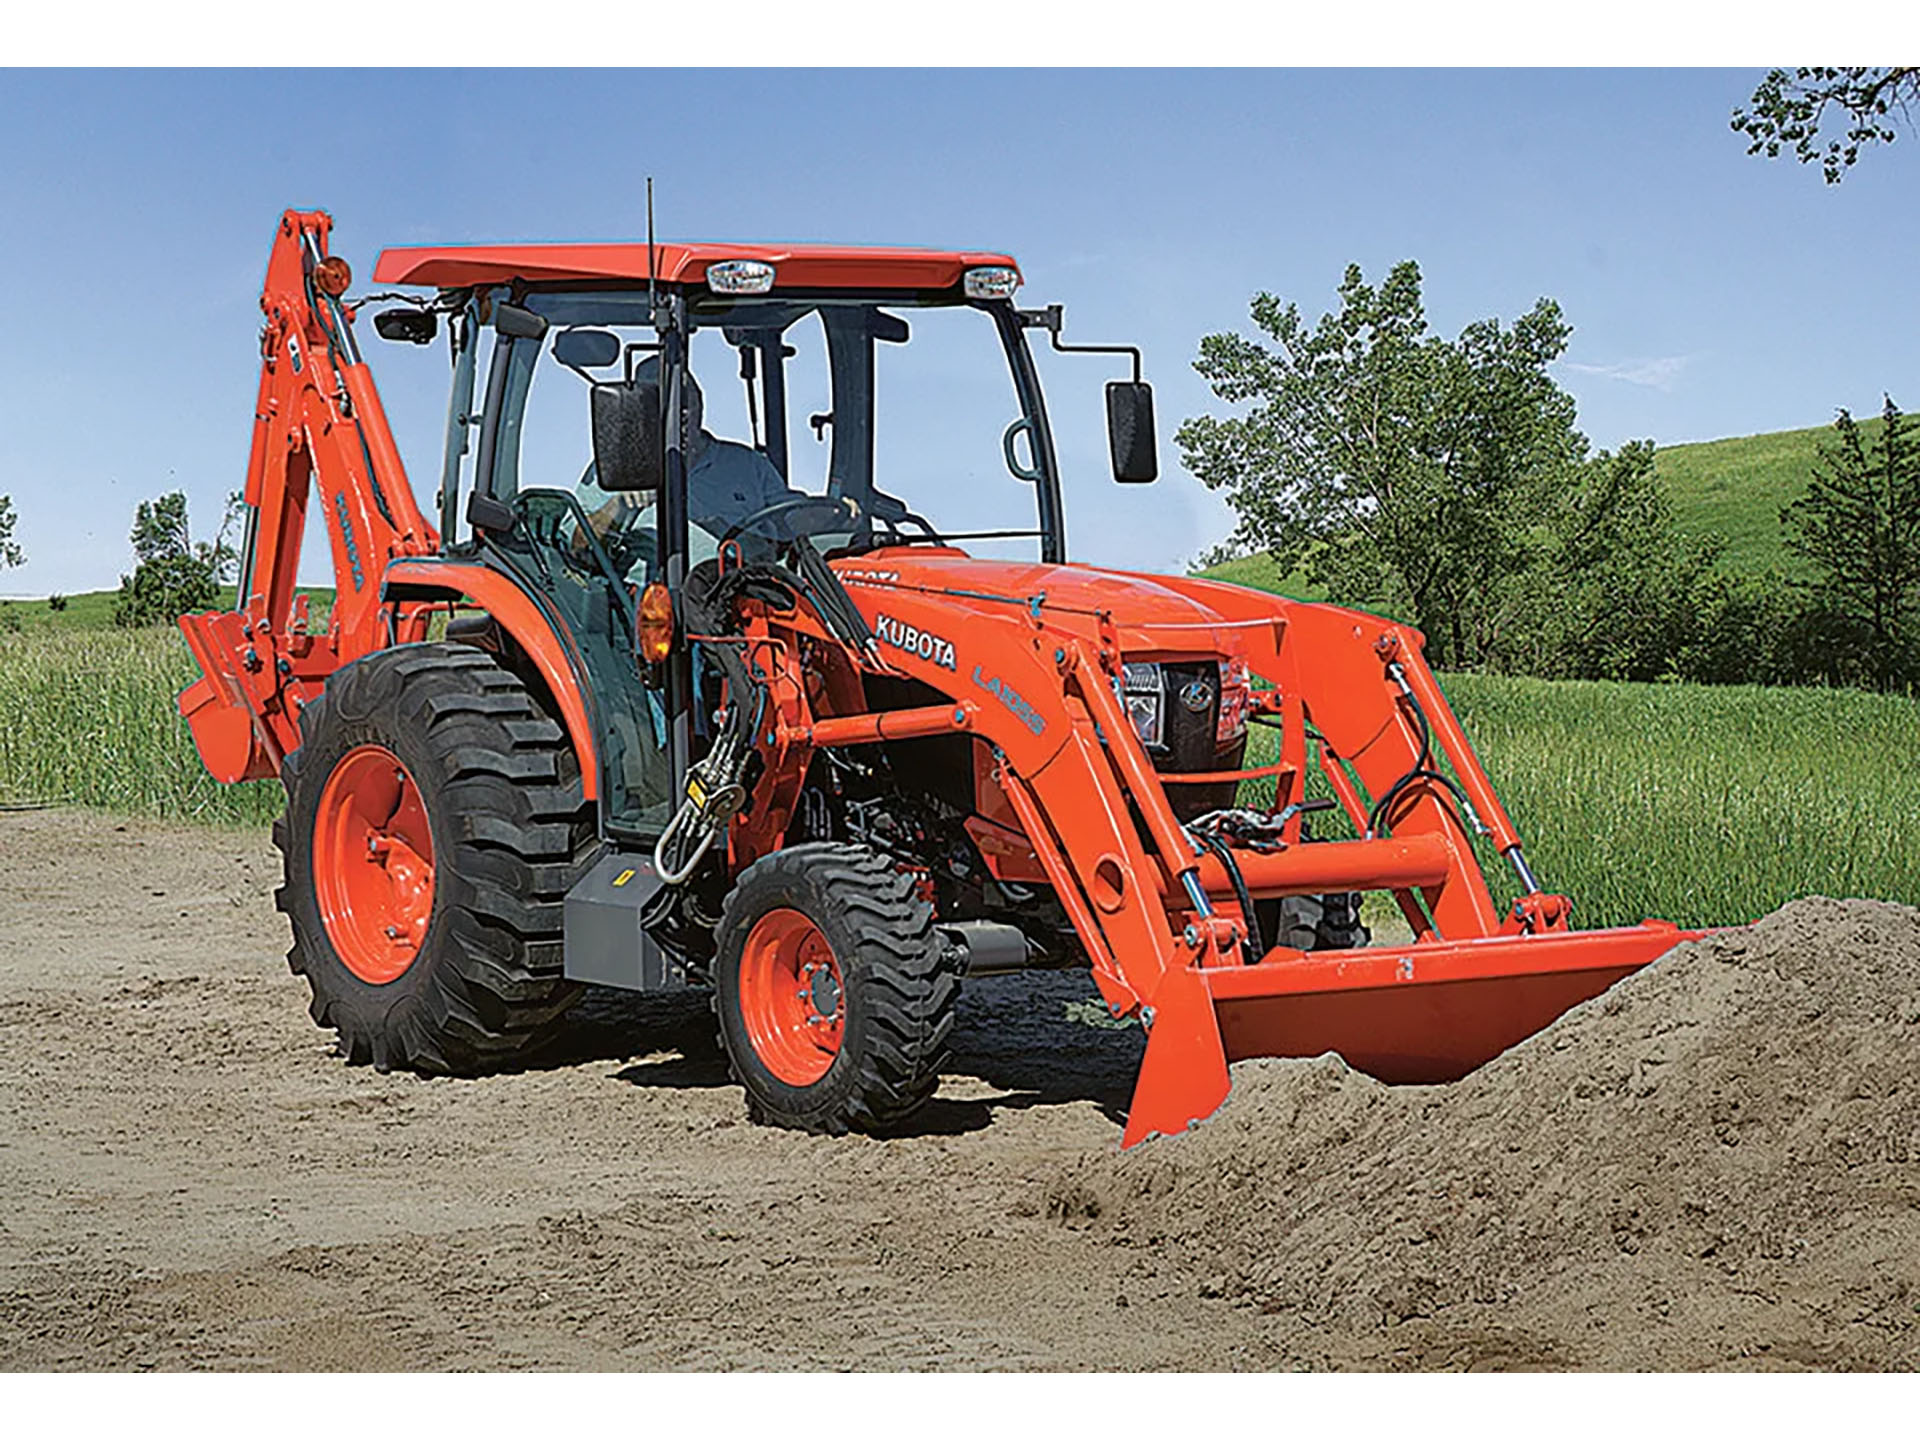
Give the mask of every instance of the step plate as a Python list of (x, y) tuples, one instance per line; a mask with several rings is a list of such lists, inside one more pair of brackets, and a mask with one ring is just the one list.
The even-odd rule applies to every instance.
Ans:
[(605, 855), (567, 895), (564, 904), (564, 972), (566, 979), (630, 990), (653, 992), (688, 988), (684, 968), (663, 952), (640, 926), (641, 911), (661, 885), (649, 856), (616, 852)]

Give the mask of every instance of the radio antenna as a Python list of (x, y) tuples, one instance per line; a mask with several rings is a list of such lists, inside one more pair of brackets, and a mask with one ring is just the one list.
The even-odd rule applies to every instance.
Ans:
[(646, 186), (649, 275), (649, 309), (657, 324), (658, 301), (657, 296), (657, 251), (655, 238), (653, 196), (653, 178), (648, 176)]

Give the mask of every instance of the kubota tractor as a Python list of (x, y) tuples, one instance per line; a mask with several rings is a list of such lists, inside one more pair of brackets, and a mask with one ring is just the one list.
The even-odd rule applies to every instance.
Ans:
[[(895, 1128), (936, 1088), (962, 982), (1034, 966), (1085, 966), (1114, 1015), (1138, 1015), (1149, 1037), (1122, 1143), (1185, 1129), (1224, 1101), (1230, 1059), (1335, 1052), (1385, 1080), (1438, 1081), (1466, 1072), (1684, 938), (1667, 923), (1578, 933), (1565, 899), (1539, 890), (1512, 826), (1406, 626), (1188, 577), (1120, 573), (1069, 563), (1058, 460), (1029, 342), (1132, 356), (1132, 377), (1105, 386), (1114, 480), (1156, 478), (1153, 408), (1136, 349), (1063, 344), (1061, 310), (1018, 307), (1019, 270), (1007, 255), (866, 248), (650, 243), (426, 247), (386, 250), (373, 278), (412, 289), (374, 319), (382, 337), (425, 345), (445, 333), (454, 372), (434, 523), (420, 510), (356, 339), (347, 265), (331, 255), (325, 213), (287, 212), (270, 258), (238, 605), (180, 621), (204, 675), (180, 699), (205, 765), (221, 781), (280, 777), (290, 960), (349, 1058), (428, 1072), (468, 1072), (512, 1062), (553, 1036), (584, 983), (643, 991), (711, 986), (724, 1047), (756, 1119), (824, 1133)], [(337, 598), (320, 626), (295, 588), (301, 537), (315, 505), (331, 544)], [(1415, 938), (1369, 948), (1356, 899), (1391, 891)], [(1514, 867), (1522, 896), (1498, 908), (1474, 855), (1476, 833)], [(1309, 813), (1338, 803), (1354, 838), (1310, 840)], [(1306, 796), (1316, 767), (1333, 798)]]

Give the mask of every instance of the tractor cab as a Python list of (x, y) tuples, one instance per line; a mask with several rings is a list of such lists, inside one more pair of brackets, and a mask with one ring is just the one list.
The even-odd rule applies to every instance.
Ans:
[[(501, 568), (542, 607), (576, 650), (602, 754), (601, 825), (632, 844), (659, 837), (712, 734), (706, 682), (718, 677), (695, 643), (640, 664), (642, 597), (659, 585), (669, 606), (691, 575), (707, 576), (728, 562), (776, 558), (797, 542), (843, 567), (879, 549), (1060, 564), (1067, 557), (1059, 466), (1027, 331), (1044, 329), (1059, 346), (1060, 310), (1017, 310), (1018, 270), (1007, 256), (840, 250), (743, 257), (738, 246), (665, 247), (662, 282), (613, 275), (545, 280), (512, 276), (444, 289), (423, 315), (447, 314), (456, 365), (440, 497), (443, 553)], [(1153, 479), (1151, 396), (1131, 347), (1111, 347), (1133, 356), (1135, 376), (1109, 393), (1117, 479)], [(476, 261), (464, 252), (387, 252), (376, 278), (428, 279)], [(538, 276), (556, 267), (532, 258), (542, 247), (525, 247), (517, 269)], [(420, 339), (417, 312), (389, 311), (415, 327), (395, 338)]]

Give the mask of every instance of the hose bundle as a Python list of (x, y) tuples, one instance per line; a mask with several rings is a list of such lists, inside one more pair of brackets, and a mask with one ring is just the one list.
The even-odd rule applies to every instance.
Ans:
[(743, 563), (724, 571), (704, 564), (688, 575), (679, 600), (684, 633), (699, 635), (707, 645), (706, 653), (724, 678), (726, 701), (716, 720), (716, 734), (708, 753), (689, 769), (685, 799), (654, 848), (655, 870), (666, 887), (679, 886), (692, 876), (733, 818), (749, 801), (744, 777), (754, 752), (752, 743), (769, 705), (767, 685), (746, 661), (736, 609), (741, 600), (754, 600), (781, 611), (792, 611), (804, 602), (842, 643), (863, 654), (873, 649), (873, 634), (833, 573), (812, 547), (802, 542), (791, 547), (796, 569), (764, 562)]

